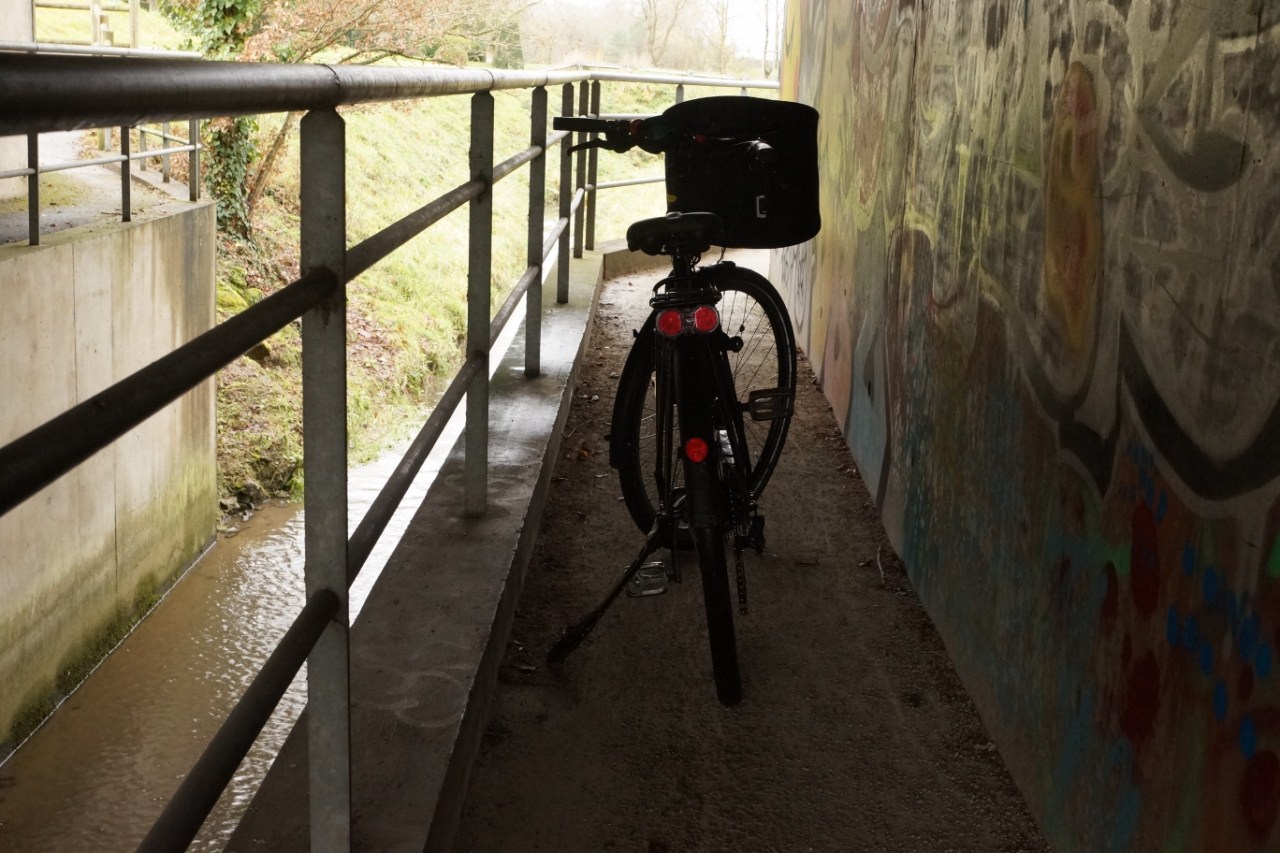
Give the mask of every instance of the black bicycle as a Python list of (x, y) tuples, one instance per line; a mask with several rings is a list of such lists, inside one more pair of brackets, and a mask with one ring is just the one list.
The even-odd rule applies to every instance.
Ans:
[(732, 554), (739, 611), (748, 612), (743, 551), (764, 549), (764, 520), (757, 503), (780, 457), (793, 411), (796, 377), (796, 346), (788, 312), (776, 289), (761, 275), (727, 261), (698, 266), (710, 247), (775, 248), (809, 240), (820, 228), (817, 204), (816, 111), (800, 104), (745, 97), (715, 97), (687, 101), (649, 119), (627, 121), (580, 117), (556, 117), (555, 128), (595, 135), (571, 148), (598, 147), (620, 152), (636, 147), (665, 156), (669, 214), (635, 223), (626, 232), (629, 249), (671, 258), (671, 273), (655, 285), (649, 317), (637, 333), (618, 383), (610, 439), (610, 464), (617, 469), (625, 505), (646, 539), (638, 554), (600, 605), (566, 630), (548, 656), (557, 663), (576, 648), (658, 548), (669, 548), (673, 557), (665, 572), (679, 580), (678, 552), (693, 547), (700, 566), (716, 692), (722, 704), (735, 705), (742, 697), (728, 560)]

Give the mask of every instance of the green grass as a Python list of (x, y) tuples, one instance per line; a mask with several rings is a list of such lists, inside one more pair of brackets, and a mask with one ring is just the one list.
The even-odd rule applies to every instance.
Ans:
[[(466, 321), (468, 211), (464, 205), (348, 284), (348, 408), (349, 464), (363, 464), (419, 426), (426, 407), (461, 363)], [(347, 244), (353, 245), (467, 181), (471, 96), (452, 96), (342, 109), (346, 128)], [(219, 486), (223, 494), (236, 494), (252, 479), (274, 494), (300, 496), (302, 483), (300, 336), (296, 323), (267, 341), (267, 346), (233, 363), (218, 376)], [(296, 132), (254, 214), (252, 244), (222, 238), (218, 268), (218, 308), (222, 320), (298, 276), (299, 142)], [(495, 312), (526, 267), (529, 167), (522, 167), (494, 187), (492, 308)], [(659, 183), (604, 191), (598, 197), (597, 243), (624, 236), (628, 223), (665, 212), (665, 188)], [(528, 147), (531, 92), (521, 90), (495, 91), (495, 162), (501, 162)], [(674, 102), (674, 87), (608, 83), (601, 110), (616, 113), (657, 113)], [(662, 159), (637, 151), (622, 155), (599, 152), (599, 181), (662, 175)], [(556, 220), (561, 148), (555, 148), (547, 165), (547, 228)], [(285, 117), (260, 116), (262, 151)], [(559, 89), (549, 92), (553, 111), (559, 103)], [(689, 90), (688, 97), (714, 93)]]
[[(465, 205), (348, 284), (348, 352), (349, 462), (363, 463), (420, 424), (424, 407), (460, 365), (466, 318), (468, 214)], [(463, 96), (345, 108), (348, 243), (353, 245), (467, 180), (471, 98)], [(301, 487), (300, 350), (298, 330), (292, 326), (270, 340), (268, 352), (240, 359), (219, 376), (219, 432), (220, 488), (233, 495), (248, 478), (256, 480), (270, 492), (298, 496)], [(297, 275), (298, 148), (296, 134), (254, 216), (254, 246), (224, 240), (219, 263), (219, 304), (224, 317)], [(527, 237), (528, 167), (521, 168), (494, 187), (492, 306), (495, 311), (524, 270)], [(629, 222), (665, 211), (663, 186), (655, 184), (601, 192), (596, 233), (598, 243), (623, 235)], [(495, 160), (500, 162), (529, 146), (529, 91), (495, 91)], [(674, 102), (672, 87), (619, 86), (607, 94), (607, 112), (657, 112)], [(600, 181), (662, 175), (661, 159), (638, 151), (624, 156), (600, 152)], [(548, 228), (555, 219), (561, 148), (555, 148), (548, 163)], [(283, 120), (282, 115), (261, 118), (264, 142)]]
[[(88, 44), (91, 39), (91, 17), (88, 9), (77, 10), (37, 8), (35, 16), (35, 33), (37, 42)], [(182, 48), (184, 39), (159, 12), (140, 11), (139, 20), (139, 47), (176, 50)], [(127, 46), (130, 38), (130, 18), (128, 12), (113, 12), (105, 13), (114, 36), (113, 41), (116, 46)]]

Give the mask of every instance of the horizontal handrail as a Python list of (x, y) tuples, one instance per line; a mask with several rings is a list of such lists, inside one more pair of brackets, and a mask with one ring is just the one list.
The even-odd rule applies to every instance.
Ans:
[(423, 427), (415, 438), (378, 495), (371, 503), (348, 543), (347, 585), (354, 581), (413, 481), (441, 436), (465, 395), (468, 387), (479, 375), (484, 365), (484, 358), (476, 354), (465, 361), (446, 391), (437, 402)]
[(326, 109), (350, 105), (543, 86), (581, 81), (590, 76), (585, 72), (541, 72), (431, 68), (413, 68), (225, 62), (0, 54), (0, 135), (132, 125), (155, 121)]
[[(69, 2), (69, 0), (37, 0), (33, 3), (34, 7), (39, 8), (80, 11), (91, 11), (92, 5), (87, 2)], [(123, 3), (100, 3), (99, 12), (130, 12), (130, 5)]]
[(0, 171), (0, 178), (23, 177), (35, 174), (45, 174), (85, 167), (135, 161), (171, 154), (191, 152), (197, 150), (198, 145), (189, 144), (158, 149), (150, 149), (125, 155), (110, 155), (84, 160), (66, 161), (49, 164), (41, 164), (38, 169), (28, 168)]
[(364, 103), (546, 86), (585, 81), (627, 81), (723, 87), (777, 89), (776, 81), (737, 81), (693, 75), (647, 74), (600, 71), (521, 71), (218, 62), (191, 62), (187, 60), (0, 54), (0, 135), (134, 125), (152, 121), (321, 109)]
[(779, 81), (766, 79), (750, 80), (736, 80), (720, 77), (673, 72), (665, 73), (649, 73), (601, 70), (593, 70), (589, 72), (591, 81), (608, 82), (631, 82), (693, 86), (765, 89), (775, 90), (779, 88)]
[(12, 509), (220, 369), (321, 302), (338, 284), (331, 273), (316, 269), (243, 312), (232, 317), (129, 376), (0, 448), (0, 516)]
[(331, 590), (321, 590), (312, 595), (183, 781), (137, 849), (146, 853), (185, 849), (194, 838), (250, 748), (306, 660), (329, 621), (336, 616), (340, 601)]
[[(146, 127), (140, 126), (136, 129), (141, 136), (153, 136), (158, 137), (167, 141), (173, 141), (187, 143), (188, 139), (163, 131), (159, 131)], [(153, 154), (160, 152), (152, 152)]]
[(347, 254), (346, 269), (349, 277), (353, 278), (362, 273), (410, 239), (480, 195), (486, 189), (482, 181), (472, 180), (460, 185), (376, 233), (350, 249)]
[(597, 191), (608, 189), (656, 183), (661, 183), (666, 179), (662, 176), (652, 176), (646, 177), (606, 182), (601, 182), (587, 186), (588, 191)]
[[(348, 585), (354, 581), (414, 480), (483, 364), (483, 359), (477, 355), (468, 358), (435, 405), (431, 414), (403, 457), (367, 510), (348, 543)], [(535, 279), (541, 272), (541, 267), (528, 267), (520, 278), (491, 322), (489, 348), (493, 347)], [(544, 263), (556, 246), (567, 222), (559, 221), (543, 245), (542, 259)], [(398, 223), (380, 233), (397, 228)], [(549, 147), (554, 144), (549, 138)]]
[(103, 45), (13, 41), (0, 40), (0, 52), (53, 55), (100, 56), (146, 58), (158, 58), (200, 60), (204, 57), (199, 52), (172, 50), (156, 48), (119, 47)]

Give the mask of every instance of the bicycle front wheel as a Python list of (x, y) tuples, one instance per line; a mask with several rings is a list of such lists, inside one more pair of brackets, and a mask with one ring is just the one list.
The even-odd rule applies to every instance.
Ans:
[[(628, 510), (639, 529), (647, 533), (654, 523), (657, 507), (682, 485), (682, 473), (675, 457), (674, 441), (658, 435), (658, 423), (675, 424), (674, 414), (659, 420), (655, 396), (655, 344), (651, 321), (640, 331), (621, 377), (614, 407), (612, 461), (619, 473), (621, 489)], [(726, 353), (740, 407), (744, 413), (752, 392), (777, 391), (794, 397), (796, 378), (795, 342), (789, 317), (779, 294), (765, 278), (746, 268), (732, 267), (717, 273), (713, 280), (721, 295), (720, 310), (721, 328), (732, 338), (741, 338), (741, 347)], [(790, 413), (767, 420), (754, 420), (747, 414), (743, 419), (751, 497), (758, 500), (776, 466), (789, 427)], [(661, 482), (667, 471), (673, 482)]]
[(730, 588), (727, 561), (726, 536), (722, 525), (718, 523), (704, 527), (695, 527), (692, 531), (694, 545), (699, 561), (703, 590), (713, 674), (719, 701), (727, 707), (739, 704), (742, 693), (733, 611), (733, 601)]

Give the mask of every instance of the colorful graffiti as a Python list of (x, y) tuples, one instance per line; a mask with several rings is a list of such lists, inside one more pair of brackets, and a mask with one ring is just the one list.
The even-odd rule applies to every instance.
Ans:
[(776, 254), (773, 273), (789, 292), (796, 324), (912, 577), (1051, 843), (1059, 850), (1280, 850), (1280, 61), (1280, 4), (1269, 0), (991, 0), (970, 4), (901, 0), (793, 0), (787, 7), (783, 94), (819, 108), (824, 230), (812, 243)]

